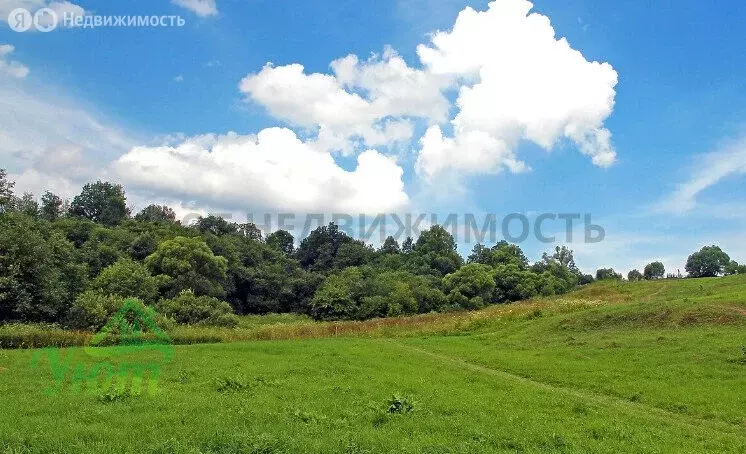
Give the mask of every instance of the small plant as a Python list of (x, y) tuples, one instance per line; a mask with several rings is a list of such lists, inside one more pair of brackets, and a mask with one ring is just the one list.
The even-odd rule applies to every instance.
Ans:
[(414, 410), (414, 401), (410, 397), (404, 396), (394, 395), (387, 401), (388, 407), (387, 412), (391, 414), (400, 414), (409, 413)]
[(233, 392), (244, 391), (250, 388), (249, 384), (247, 382), (244, 378), (240, 376), (231, 377), (223, 376), (216, 379), (215, 382), (216, 388), (218, 392)]
[(117, 388), (113, 388), (98, 396), (98, 401), (102, 403), (111, 403), (120, 402), (128, 399), (132, 397), (132, 393), (127, 389)]

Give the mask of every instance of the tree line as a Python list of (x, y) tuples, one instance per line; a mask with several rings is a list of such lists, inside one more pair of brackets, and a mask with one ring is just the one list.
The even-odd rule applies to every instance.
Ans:
[[(558, 247), (531, 264), (519, 246), (502, 241), (490, 247), (478, 243), (465, 260), (459, 255), (454, 237), (437, 225), (400, 244), (391, 236), (377, 249), (344, 233), (333, 223), (318, 227), (297, 244), (291, 233), (281, 230), (264, 235), (253, 223), (238, 224), (215, 216), (199, 217), (193, 225), (180, 225), (172, 208), (153, 204), (132, 215), (127, 207), (123, 186), (102, 181), (86, 184), (70, 202), (48, 191), (38, 200), (31, 194), (16, 195), (4, 169), (0, 173), (0, 322), (52, 322), (76, 329), (97, 330), (121, 307), (125, 298), (136, 298), (143, 307), (156, 313), (160, 322), (233, 326), (239, 323), (235, 314), (302, 313), (319, 320), (362, 319), (452, 310), (472, 309), (534, 297), (560, 294), (598, 279), (622, 279), (614, 270), (598, 270), (595, 277), (579, 272), (570, 249)], [(715, 245), (692, 255), (686, 269), (694, 277), (746, 272)], [(629, 280), (662, 278), (666, 270), (656, 261), (640, 271), (629, 272)]]

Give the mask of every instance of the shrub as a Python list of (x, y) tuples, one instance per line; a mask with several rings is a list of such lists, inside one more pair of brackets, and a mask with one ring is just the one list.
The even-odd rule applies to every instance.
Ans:
[(124, 298), (134, 297), (139, 299), (148, 304), (155, 303), (158, 297), (160, 286), (165, 283), (165, 276), (153, 277), (145, 266), (130, 259), (125, 258), (119, 260), (106, 268), (96, 277), (92, 284), (92, 288), (105, 294), (114, 295)]
[(388, 405), (387, 412), (391, 414), (398, 414), (409, 413), (414, 410), (414, 401), (409, 397), (405, 396), (393, 395), (387, 402)]
[(69, 328), (82, 330), (97, 331), (104, 327), (112, 315), (121, 308), (124, 302), (124, 298), (116, 295), (105, 294), (99, 291), (86, 291), (78, 296), (69, 311), (65, 319), (64, 324)]
[(161, 300), (157, 306), (157, 310), (161, 313), (174, 319), (177, 323), (195, 325), (233, 327), (237, 326), (239, 321), (237, 316), (233, 314), (231, 306), (228, 303), (209, 296), (197, 296), (191, 291), (187, 290), (182, 292), (174, 298), (169, 300)]

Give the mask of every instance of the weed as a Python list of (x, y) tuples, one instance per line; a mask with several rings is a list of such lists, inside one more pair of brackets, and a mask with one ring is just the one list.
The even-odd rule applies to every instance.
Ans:
[(400, 414), (409, 413), (414, 410), (415, 403), (410, 397), (397, 395), (393, 395), (387, 402), (388, 407), (387, 412), (391, 414)]
[(112, 388), (98, 396), (98, 401), (102, 403), (114, 403), (124, 401), (129, 399), (134, 396), (129, 389), (116, 388)]
[(246, 391), (251, 387), (243, 376), (222, 376), (215, 379), (215, 384), (217, 392), (233, 392)]

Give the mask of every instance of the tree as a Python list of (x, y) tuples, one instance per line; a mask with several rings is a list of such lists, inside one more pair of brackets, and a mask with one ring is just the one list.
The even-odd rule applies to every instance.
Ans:
[(643, 274), (638, 271), (640, 270), (634, 269), (628, 273), (627, 278), (629, 282), (639, 281), (643, 280)]
[(523, 269), (528, 268), (528, 260), (519, 246), (511, 244), (503, 240), (493, 246), (492, 248), (488, 248), (480, 244), (475, 245), (470, 256), (466, 259), (468, 263), (480, 263), (492, 266), (496, 266), (502, 264), (514, 264)]
[(124, 190), (121, 185), (117, 185), (107, 182), (98, 181), (95, 183), (89, 183), (84, 186), (81, 194), (75, 196), (71, 204), (70, 210), (73, 215), (86, 218), (98, 223), (111, 226), (118, 224), (129, 216), (129, 210), (126, 205), (126, 198)]
[(414, 246), (414, 242), (412, 238), (408, 236), (402, 244), (402, 253), (407, 254), (413, 252)]
[(153, 275), (169, 275), (172, 279), (167, 287), (166, 296), (171, 297), (175, 296), (184, 290), (193, 290), (194, 294), (198, 296), (206, 295), (220, 298), (225, 296), (225, 290), (223, 286), (226, 279), (227, 260), (223, 257), (215, 256), (203, 239), (179, 236), (170, 240), (162, 241), (154, 253), (145, 259), (145, 264)]
[(283, 230), (278, 230), (269, 234), (266, 239), (266, 243), (271, 247), (283, 253), (287, 256), (293, 255), (294, 249), (294, 238), (292, 234), (287, 231)]
[(611, 268), (603, 268), (596, 271), (596, 280), (622, 280), (623, 278), (621, 274), (617, 273)]
[(208, 232), (214, 235), (219, 236), (238, 233), (238, 226), (234, 223), (232, 223), (219, 216), (210, 215), (206, 217), (200, 216), (196, 222), (195, 227), (202, 232)]
[[(301, 266), (305, 269), (316, 272), (327, 273), (341, 268), (338, 258), (341, 247), (344, 262), (348, 265), (352, 264), (361, 265), (359, 259), (367, 260), (372, 257), (362, 250), (368, 247), (363, 243), (354, 239), (338, 228), (333, 222), (328, 225), (318, 227), (302, 240), (295, 254)], [(353, 246), (342, 248), (343, 245), (356, 244)]]
[(665, 268), (662, 262), (656, 261), (649, 264), (645, 266), (643, 273), (646, 280), (661, 279), (665, 276)]
[(730, 262), (730, 257), (717, 246), (704, 246), (699, 252), (694, 253), (688, 257), (685, 268), (689, 275), (694, 278), (709, 277), (715, 277), (723, 273), (726, 267)]
[(39, 213), (39, 204), (34, 198), (33, 193), (25, 192), (21, 198), (14, 198), (13, 204), (14, 206), (13, 208), (17, 211), (31, 217), (37, 217)]
[(384, 254), (397, 254), (401, 253), (401, 249), (398, 243), (393, 236), (388, 236), (383, 243), (380, 249), (379, 248), (379, 253)]
[(15, 183), (9, 180), (8, 181), (6, 169), (0, 169), (0, 213), (10, 208), (13, 200), (13, 190)]
[(61, 233), (53, 229), (46, 223), (40, 222), (18, 213), (6, 213), (0, 217), (0, 320), (47, 321), (58, 321), (72, 304), (77, 293), (84, 289), (86, 282), (86, 266), (76, 263), (73, 245), (65, 239)]
[(352, 318), (357, 310), (358, 301), (361, 297), (361, 292), (363, 288), (363, 273), (358, 267), (348, 267), (338, 273), (331, 274), (323, 283), (314, 296), (311, 305), (311, 315), (318, 320), (328, 320)]
[(153, 304), (158, 300), (160, 286), (166, 284), (170, 279), (164, 279), (164, 276), (156, 277), (152, 276), (148, 269), (140, 263), (135, 262), (128, 258), (124, 258), (119, 260), (106, 268), (98, 275), (92, 283), (91, 288), (109, 295), (116, 295), (124, 298), (135, 297), (147, 304)]
[(49, 191), (45, 191), (41, 199), (40, 217), (49, 221), (55, 221), (63, 214), (63, 200), (58, 196)]
[(142, 222), (176, 222), (176, 215), (173, 209), (165, 205), (150, 204), (134, 216), (135, 220)]
[(445, 276), (443, 280), (444, 289), (450, 302), (471, 309), (480, 308), (486, 303), (492, 301), (492, 294), (495, 289), (495, 281), (493, 277), (493, 271), (491, 267), (487, 265), (475, 263), (465, 265), (454, 272)]
[(727, 275), (746, 274), (746, 265), (740, 265), (735, 261), (731, 260), (729, 264), (724, 268), (724, 274)]
[(452, 235), (446, 230), (442, 226), (434, 225), (430, 229), (423, 231), (415, 244), (411, 254), (413, 257), (413, 266), (416, 268), (417, 274), (433, 274), (442, 277), (459, 269), (463, 263), (463, 258), (457, 253), (457, 245)]

